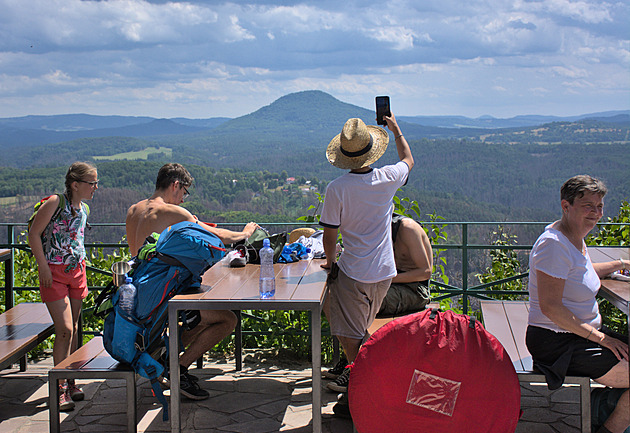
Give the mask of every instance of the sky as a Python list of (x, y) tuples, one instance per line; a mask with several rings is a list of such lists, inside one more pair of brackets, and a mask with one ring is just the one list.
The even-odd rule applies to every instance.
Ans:
[(569, 116), (612, 110), (630, 110), (630, 3), (626, 0), (347, 0), (299, 2), (280, 0), (250, 0), (245, 2), (141, 0), (0, 0), (0, 117), (80, 113), (175, 118), (238, 117), (252, 112), (287, 94), (307, 90), (321, 90), (346, 103), (373, 109), (375, 95), (389, 95), (394, 115), (448, 115), (509, 117), (531, 114)]

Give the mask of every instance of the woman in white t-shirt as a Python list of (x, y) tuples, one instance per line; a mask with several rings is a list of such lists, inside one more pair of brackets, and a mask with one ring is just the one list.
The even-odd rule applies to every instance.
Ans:
[[(595, 297), (600, 287), (600, 277), (620, 269), (630, 268), (628, 260), (621, 260), (592, 264), (583, 238), (596, 226), (603, 214), (603, 198), (608, 190), (600, 180), (582, 174), (566, 181), (561, 189), (562, 218), (549, 225), (533, 246), (530, 258), (529, 287), (530, 305), (526, 342), (534, 361), (534, 365), (545, 374), (550, 390), (560, 387), (566, 375), (588, 376), (600, 383), (613, 388), (626, 388), (630, 387), (627, 338), (602, 327), (602, 321), (597, 302)], [(630, 425), (630, 394), (627, 389), (620, 398), (616, 408), (597, 433), (622, 432)]]

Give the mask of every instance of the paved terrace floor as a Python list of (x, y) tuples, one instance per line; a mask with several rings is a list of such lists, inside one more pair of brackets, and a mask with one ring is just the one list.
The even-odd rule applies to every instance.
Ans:
[[(190, 372), (200, 377), (202, 387), (210, 392), (210, 399), (198, 402), (182, 399), (182, 431), (214, 433), (258, 433), (275, 432), (306, 433), (312, 431), (311, 416), (311, 372), (309, 363), (275, 359), (264, 359), (261, 353), (245, 355), (243, 371), (236, 373), (233, 359), (206, 358), (203, 370), (194, 369)], [(26, 372), (21, 372), (15, 367), (0, 372), (0, 432), (36, 433), (49, 431), (47, 371), (52, 367), (52, 357), (29, 364)], [(516, 433), (579, 432), (579, 388), (569, 386), (553, 392), (548, 391), (546, 385), (533, 383), (522, 387), (522, 403), (523, 415), (517, 427)], [(86, 400), (77, 403), (75, 410), (61, 415), (63, 432), (125, 432), (125, 389), (123, 380), (78, 381), (86, 394)], [(170, 423), (162, 421), (162, 408), (153, 396), (148, 382), (141, 378), (138, 382), (138, 432), (170, 432)], [(322, 391), (323, 433), (352, 433), (351, 421), (334, 417), (332, 408), (336, 401), (336, 394)]]

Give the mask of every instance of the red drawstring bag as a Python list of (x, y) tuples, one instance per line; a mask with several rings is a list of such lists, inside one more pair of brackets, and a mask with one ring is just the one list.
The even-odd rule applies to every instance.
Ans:
[(520, 387), (516, 372), (507, 353), (497, 339), (483, 328), (482, 324), (471, 317), (447, 311), (443, 312), (433, 309), (401, 317), (383, 326), (362, 346), (351, 370), (349, 385), (349, 403), (353, 421), (359, 433), (383, 432), (482, 433), (514, 433), (520, 414)]

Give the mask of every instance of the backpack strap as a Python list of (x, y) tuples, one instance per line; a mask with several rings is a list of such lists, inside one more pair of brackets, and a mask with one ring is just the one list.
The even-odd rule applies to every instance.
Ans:
[(159, 252), (155, 252), (154, 257), (155, 257), (167, 264), (171, 266), (185, 267), (180, 261), (175, 258), (172, 257)]
[(397, 235), (402, 219), (407, 218), (403, 215), (402, 215), (394, 213), (392, 217), (392, 227), (391, 225), (392, 233), (392, 243), (395, 243)]

